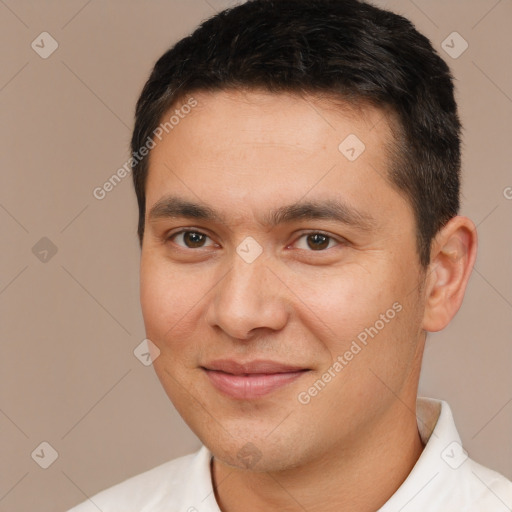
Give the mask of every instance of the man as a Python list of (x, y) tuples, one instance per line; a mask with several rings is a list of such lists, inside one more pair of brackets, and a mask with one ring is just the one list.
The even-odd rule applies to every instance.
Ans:
[(512, 483), (466, 457), (447, 403), (416, 397), (426, 333), (443, 330), (459, 309), (476, 256), (477, 240), (474, 222), (459, 215), (460, 127), (449, 69), (427, 41), (405, 18), (355, 0), (253, 0), (214, 16), (159, 59), (139, 99), (132, 142), (134, 183), (140, 211), (138, 231), (141, 243), (141, 305), (155, 369), (168, 397), (205, 446), (196, 454), (172, 461), (94, 496), (73, 511), (330, 511), (503, 511), (512, 509)]

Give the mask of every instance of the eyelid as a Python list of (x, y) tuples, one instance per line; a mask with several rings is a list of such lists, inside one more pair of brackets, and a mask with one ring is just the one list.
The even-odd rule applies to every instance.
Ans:
[(196, 250), (201, 249), (205, 247), (210, 247), (213, 245), (220, 245), (213, 241), (212, 237), (207, 233), (204, 230), (192, 227), (187, 227), (183, 228), (180, 228), (176, 231), (169, 232), (164, 235), (164, 241), (170, 241), (174, 243), (174, 238), (179, 235), (184, 233), (191, 232), (200, 234), (206, 236), (213, 243), (209, 245), (196, 248), (191, 248), (176, 244), (179, 247), (186, 250)]
[[(299, 235), (295, 237), (293, 242), (287, 246), (287, 248), (297, 243), (302, 237), (314, 234), (319, 234), (324, 236), (336, 242), (336, 246), (340, 245), (344, 245), (348, 244), (348, 240), (342, 237), (334, 235), (328, 232), (321, 230), (317, 230), (313, 229), (311, 230), (301, 231)], [(311, 250), (307, 252), (317, 252), (319, 253), (324, 252), (328, 249), (316, 251)]]

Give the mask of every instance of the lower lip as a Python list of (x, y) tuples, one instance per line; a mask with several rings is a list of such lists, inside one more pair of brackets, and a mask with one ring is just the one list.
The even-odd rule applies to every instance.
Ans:
[(268, 394), (300, 378), (307, 371), (300, 371), (284, 373), (268, 374), (233, 375), (220, 371), (210, 370), (206, 370), (206, 373), (213, 386), (218, 390), (231, 398), (245, 400), (259, 398)]

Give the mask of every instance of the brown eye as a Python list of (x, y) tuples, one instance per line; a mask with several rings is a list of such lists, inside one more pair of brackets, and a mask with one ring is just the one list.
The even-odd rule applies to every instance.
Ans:
[(308, 247), (314, 250), (321, 250), (327, 248), (329, 245), (330, 238), (329, 237), (319, 233), (315, 233), (317, 234), (312, 234), (307, 236), (307, 241)]
[(316, 232), (302, 235), (296, 242), (296, 247), (300, 249), (308, 250), (313, 251), (322, 251), (330, 248), (334, 246), (340, 244), (334, 238), (326, 234)]
[(204, 244), (206, 237), (206, 236), (200, 233), (194, 232), (187, 232), (185, 233), (184, 234), (184, 241), (187, 246), (191, 248), (202, 247)]
[(208, 245), (212, 245), (211, 243), (207, 244), (206, 242), (210, 239), (208, 236), (202, 233), (194, 231), (182, 231), (170, 237), (177, 245), (191, 249), (204, 247)]

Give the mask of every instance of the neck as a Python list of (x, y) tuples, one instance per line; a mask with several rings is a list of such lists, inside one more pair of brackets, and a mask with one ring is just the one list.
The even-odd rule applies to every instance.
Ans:
[(357, 439), (343, 441), (343, 446), (336, 446), (328, 453), (321, 454), (317, 459), (301, 466), (277, 472), (258, 473), (231, 467), (214, 458), (212, 466), (212, 477), (217, 500), (222, 512), (234, 512), (240, 510), (251, 512), (261, 511), (314, 512), (346, 512), (356, 510), (360, 512), (373, 512), (385, 504), (407, 477), (422, 452), (423, 446), (418, 432), (415, 412), (415, 396), (411, 402), (406, 405), (398, 399), (378, 423), (367, 426), (364, 432), (357, 432)]

